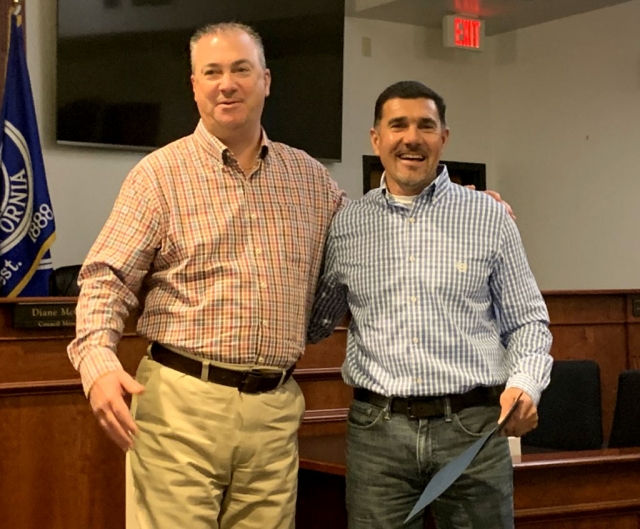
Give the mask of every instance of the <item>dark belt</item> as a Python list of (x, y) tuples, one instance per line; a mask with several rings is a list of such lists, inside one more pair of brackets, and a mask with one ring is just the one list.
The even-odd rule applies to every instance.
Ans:
[[(208, 381), (214, 383), (236, 388), (241, 392), (254, 394), (271, 391), (282, 385), (289, 379), (295, 368), (295, 364), (281, 373), (274, 373), (257, 369), (245, 370), (233, 370), (209, 364), (208, 375)], [(151, 359), (167, 367), (201, 379), (203, 367), (203, 362), (174, 352), (158, 343), (154, 342), (151, 347)]]
[(500, 395), (504, 391), (505, 385), (489, 387), (477, 387), (464, 394), (455, 394), (433, 397), (389, 397), (361, 388), (354, 388), (354, 398), (359, 401), (373, 404), (380, 407), (389, 407), (391, 412), (405, 415), (411, 419), (418, 419), (440, 417), (446, 415), (446, 400), (449, 400), (451, 413), (457, 413), (463, 409), (478, 406), (499, 406)]

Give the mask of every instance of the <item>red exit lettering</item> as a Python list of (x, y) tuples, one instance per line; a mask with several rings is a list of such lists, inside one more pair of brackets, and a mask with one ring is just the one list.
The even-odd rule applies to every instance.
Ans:
[(454, 23), (454, 42), (456, 46), (480, 49), (480, 30), (481, 22), (477, 20), (459, 18), (455, 18)]

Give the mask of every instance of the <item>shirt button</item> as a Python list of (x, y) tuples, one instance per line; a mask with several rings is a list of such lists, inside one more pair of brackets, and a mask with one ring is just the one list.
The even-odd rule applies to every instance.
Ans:
[(264, 282), (263, 281), (260, 285), (260, 287), (264, 289), (267, 288), (267, 284)]
[(255, 219), (253, 220), (257, 219), (257, 215), (254, 213), (252, 214), (251, 215), (251, 219)]
[(410, 256), (409, 260), (412, 262), (416, 261), (415, 260), (415, 256), (411, 255), (413, 256)]
[(410, 223), (415, 223), (415, 219), (414, 217), (410, 217), (409, 220)]
[(258, 255), (259, 255), (263, 252), (262, 251), (260, 248), (256, 248), (255, 250), (255, 254)]
[(415, 381), (416, 384), (420, 384), (422, 383), (422, 379), (420, 378), (416, 378)]
[(267, 325), (268, 327), (268, 322), (267, 320), (263, 320), (262, 323), (262, 325), (266, 327)]
[(264, 364), (264, 358), (262, 357), (260, 357), (257, 359), (257, 363), (262, 364)]
[(414, 296), (413, 297), (412, 295), (411, 300), (414, 304), (417, 300), (418, 299)]
[(419, 339), (416, 337), (413, 338), (413, 343), (416, 344), (419, 342)]

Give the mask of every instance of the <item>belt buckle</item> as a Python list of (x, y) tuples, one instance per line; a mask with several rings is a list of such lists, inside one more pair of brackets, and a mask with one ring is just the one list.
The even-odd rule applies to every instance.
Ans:
[(239, 392), (250, 393), (259, 393), (260, 381), (264, 378), (259, 370), (252, 369), (252, 370), (245, 371), (238, 388)]

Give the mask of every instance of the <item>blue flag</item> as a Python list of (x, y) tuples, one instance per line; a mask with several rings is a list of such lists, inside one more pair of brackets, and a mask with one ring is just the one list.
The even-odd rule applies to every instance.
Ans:
[(0, 159), (2, 172), (0, 182), (0, 297), (33, 296), (45, 296), (49, 294), (48, 282), (52, 269), (50, 248), (55, 238), (55, 222), (46, 180), (33, 100), (25, 55), (23, 30), (15, 13), (11, 17), (11, 34), (8, 55), (4, 95), (0, 118)]

